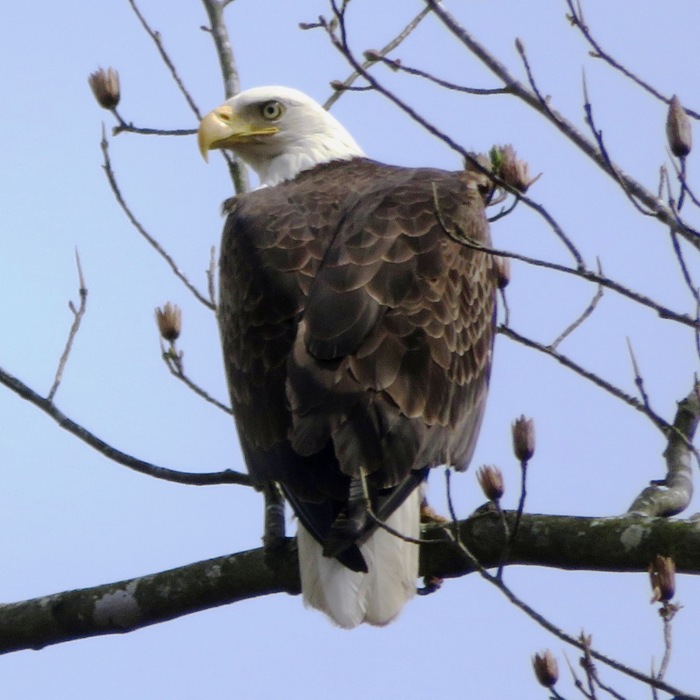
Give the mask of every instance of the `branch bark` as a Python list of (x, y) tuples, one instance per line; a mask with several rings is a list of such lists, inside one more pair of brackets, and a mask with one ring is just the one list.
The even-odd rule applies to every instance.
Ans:
[[(279, 550), (272, 569), (266, 565), (266, 551), (262, 548), (221, 557), (146, 576), (81, 590), (69, 591), (0, 606), (0, 653), (39, 648), (76, 639), (131, 631), (203, 610), (252, 598), (284, 592), (297, 595), (300, 589), (295, 541), (287, 540), (286, 545)], [(593, 518), (522, 514), (517, 539), (510, 546), (507, 564), (533, 565), (564, 569), (616, 572), (646, 572), (649, 563), (656, 554), (672, 555), (679, 573), (700, 574), (700, 524), (695, 521), (673, 521), (632, 516), (609, 518)], [(459, 539), (486, 568), (500, 565), (506, 541), (501, 516), (486, 510), (459, 522)], [(462, 576), (475, 569), (461, 550), (448, 538), (442, 526), (431, 526), (422, 536), (431, 542), (421, 546), (420, 575), (444, 578)], [(511, 529), (516, 513), (508, 511), (505, 515)]]
[(696, 384), (686, 398), (679, 402), (676, 416), (673, 424), (669, 430), (669, 442), (664, 454), (667, 466), (667, 473), (664, 479), (653, 482), (640, 493), (629, 508), (630, 513), (647, 516), (659, 516), (666, 517), (680, 513), (687, 508), (693, 495), (692, 462), (695, 452), (692, 442), (700, 420), (700, 384)]

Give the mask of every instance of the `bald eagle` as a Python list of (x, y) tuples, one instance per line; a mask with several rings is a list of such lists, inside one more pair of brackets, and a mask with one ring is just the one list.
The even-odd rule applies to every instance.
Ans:
[(261, 188), (231, 199), (221, 245), (219, 319), (228, 384), (241, 445), (250, 475), (256, 485), (278, 481), (297, 515), (300, 574), (305, 603), (326, 613), (337, 625), (350, 629), (364, 622), (382, 626), (393, 620), (416, 589), (418, 546), (421, 485), (430, 467), (444, 464), (465, 470), (471, 458), (483, 415), (492, 358), (496, 273), (492, 255), (458, 243), (459, 236), (487, 246), (491, 243), (476, 174), (391, 166), (368, 160), (346, 129), (317, 103), (299, 91), (283, 87), (262, 87), (239, 93), (202, 119), (198, 135), (200, 150), (231, 149), (259, 175)]

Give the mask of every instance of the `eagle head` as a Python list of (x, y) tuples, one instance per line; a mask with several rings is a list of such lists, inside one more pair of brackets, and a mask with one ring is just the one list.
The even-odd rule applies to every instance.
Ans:
[(271, 186), (295, 177), (299, 172), (329, 161), (350, 159), (364, 155), (357, 143), (342, 125), (320, 105), (301, 91), (277, 85), (246, 90), (229, 99), (202, 119), (198, 133), (199, 148), (206, 161), (210, 149), (230, 149), (255, 170), (263, 186)]

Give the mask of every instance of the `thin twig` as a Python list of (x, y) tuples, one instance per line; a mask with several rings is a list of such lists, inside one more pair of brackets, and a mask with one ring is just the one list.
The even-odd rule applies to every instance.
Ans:
[[(449, 526), (443, 526), (442, 530), (452, 542), (464, 555), (474, 569), (487, 581), (496, 587), (512, 604), (523, 612), (531, 619), (560, 640), (585, 652), (585, 645), (581, 640), (563, 631), (517, 596), (504, 582), (488, 572), (463, 542), (457, 542)], [(681, 697), (687, 700), (700, 700), (700, 697), (687, 694), (659, 679), (640, 672), (624, 664), (589, 647), (590, 656), (625, 675), (650, 686)]]
[[(639, 86), (664, 103), (669, 104), (671, 99), (666, 97), (659, 92), (651, 85), (643, 80), (616, 60), (606, 51), (599, 44), (592, 35), (582, 15), (580, 8), (575, 9), (572, 0), (565, 0), (571, 13), (570, 20), (571, 24), (579, 30), (582, 35), (595, 51), (589, 54), (594, 58), (602, 59), (612, 67), (620, 72)], [(691, 110), (686, 109), (687, 114), (697, 119), (700, 119), (700, 114)]]
[(133, 226), (139, 233), (158, 253), (164, 259), (175, 275), (195, 297), (199, 301), (211, 310), (215, 309), (214, 304), (205, 297), (188, 279), (180, 270), (174, 260), (160, 244), (146, 230), (136, 218), (125, 201), (118, 186), (109, 155), (109, 144), (103, 128), (101, 147), (104, 159), (103, 168), (113, 193), (122, 209)]
[(457, 84), (437, 77), (427, 72), (414, 67), (406, 66), (402, 62), (384, 57), (378, 57), (376, 60), (381, 62), (391, 69), (398, 72), (403, 72), (426, 80), (448, 90), (472, 95), (485, 96), (510, 94), (510, 90), (506, 87), (500, 88), (475, 88)]
[(165, 349), (161, 339), (161, 351), (162, 357), (171, 374), (182, 382), (196, 394), (219, 409), (230, 415), (232, 414), (232, 409), (213, 397), (188, 377), (185, 372), (182, 360), (182, 353), (177, 351), (172, 342), (170, 348)]
[[(587, 307), (580, 316), (565, 328), (562, 332), (549, 346), (552, 350), (556, 350), (563, 340), (565, 339), (579, 327), (592, 315), (603, 296), (604, 292), (603, 286), (599, 284), (596, 292), (593, 298)], [(602, 273), (599, 262), (599, 274), (603, 274)]]
[(656, 677), (660, 680), (664, 678), (670, 662), (672, 653), (672, 621), (680, 606), (676, 604), (672, 604), (667, 601), (664, 601), (659, 612), (663, 622), (664, 654)]
[(248, 475), (228, 469), (219, 472), (201, 473), (182, 472), (155, 465), (129, 455), (113, 447), (71, 419), (58, 409), (52, 401), (39, 395), (20, 380), (0, 368), (0, 383), (8, 388), (22, 398), (28, 401), (52, 418), (60, 427), (72, 434), (109, 459), (142, 474), (167, 481), (189, 485), (208, 485), (233, 484), (251, 486), (251, 481)]
[(681, 195), (686, 194), (688, 195), (695, 206), (700, 208), (700, 200), (689, 185), (687, 181), (686, 164), (686, 158), (681, 159), (681, 169), (678, 168), (675, 158), (670, 153), (669, 158), (674, 168), (677, 177), (681, 185)]
[(76, 248), (75, 256), (79, 282), (79, 295), (80, 301), (77, 309), (71, 300), (69, 303), (69, 308), (74, 317), (66, 342), (64, 349), (59, 361), (53, 384), (47, 395), (47, 400), (52, 401), (59, 387), (62, 380), (64, 370), (72, 349), (73, 342), (79, 330), (81, 322), (86, 310), (86, 306), (88, 291), (85, 282), (78, 251)]
[(517, 536), (524, 510), (527, 493), (527, 474), (528, 460), (522, 460), (520, 463), (520, 470), (521, 478), (519, 499), (516, 513), (514, 523), (507, 540), (496, 575), (500, 581), (503, 576), (503, 572), (512, 548)]
[(645, 407), (649, 410), (651, 410), (650, 405), (649, 398), (645, 388), (644, 380), (639, 367), (630, 338), (628, 336), (626, 340), (632, 364), (635, 384), (639, 391), (641, 399)]
[(502, 334), (514, 341), (551, 357), (561, 364), (609, 393), (648, 417), (656, 427), (666, 434), (670, 426), (665, 420), (643, 405), (640, 401), (594, 373), (587, 370), (566, 356), (557, 351), (553, 351), (551, 348), (518, 333), (511, 328), (501, 325), (497, 327), (497, 332)]
[(656, 215), (655, 211), (641, 206), (633, 194), (628, 188), (625, 180), (621, 175), (619, 169), (610, 156), (604, 141), (603, 132), (596, 127), (592, 104), (589, 98), (586, 77), (584, 71), (583, 76), (584, 110), (585, 120), (589, 127), (597, 145), (605, 166), (605, 170), (610, 174), (620, 187), (629, 201), (641, 215), (653, 217)]
[(537, 84), (527, 56), (524, 44), (520, 38), (516, 38), (515, 45), (517, 51), (523, 63), (530, 86), (533, 92), (537, 98), (544, 112), (548, 115), (550, 119), (556, 120), (556, 116), (549, 107), (549, 100), (542, 95)]
[[(202, 0), (209, 19), (210, 25), (207, 30), (211, 34), (219, 62), (220, 69), (224, 84), (224, 92), (227, 99), (240, 92), (240, 81), (236, 62), (226, 24), (222, 13), (229, 3), (218, 0)], [(236, 194), (243, 194), (250, 190), (248, 171), (245, 165), (237, 158), (233, 157), (223, 150), (222, 155), (227, 163), (230, 175)]]
[[(383, 58), (390, 52), (399, 46), (416, 28), (420, 23), (430, 12), (430, 7), (425, 7), (409, 22), (399, 34), (390, 41), (381, 49), (372, 53), (377, 56), (371, 60), (366, 60), (362, 65), (364, 70), (368, 69), (374, 62)], [(334, 92), (326, 101), (323, 106), (328, 111), (341, 96), (343, 91), (349, 88), (363, 74), (358, 71), (354, 71), (343, 81), (339, 83), (339, 87)]]
[[(564, 136), (570, 140), (584, 153), (607, 172), (609, 172), (605, 159), (595, 144), (585, 137), (572, 123), (557, 112), (549, 105), (546, 111), (542, 106), (538, 98), (512, 75), (505, 66), (484, 48), (445, 8), (438, 0), (424, 0), (433, 10), (434, 14), (453, 35), (490, 70), (502, 80), (512, 94), (546, 117)], [(656, 218), (666, 224), (670, 225), (695, 247), (700, 249), (700, 233), (684, 222), (680, 222), (662, 201), (636, 181), (618, 168), (617, 175), (624, 181), (626, 190), (636, 197), (653, 212)]]
[(138, 8), (136, 4), (135, 0), (128, 0), (129, 4), (147, 33), (153, 41), (163, 61), (170, 72), (172, 77), (188, 105), (198, 120), (201, 120), (201, 114), (193, 99), (187, 90), (161, 40), (160, 33), (151, 28)]
[(697, 305), (700, 304), (700, 294), (691, 275), (680, 245), (677, 234), (671, 230), (670, 232), (670, 236), (675, 255), (682, 273), (683, 278), (687, 286)]
[(165, 129), (159, 128), (137, 127), (130, 122), (126, 122), (119, 113), (115, 107), (111, 111), (117, 120), (119, 125), (112, 127), (112, 135), (116, 136), (123, 132), (144, 135), (169, 136), (190, 136), (197, 133), (197, 129)]

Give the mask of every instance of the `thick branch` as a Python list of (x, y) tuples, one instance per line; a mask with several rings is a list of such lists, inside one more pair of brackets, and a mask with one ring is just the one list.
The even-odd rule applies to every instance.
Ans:
[(0, 606), (0, 654), (25, 649), (39, 649), (46, 646), (76, 639), (130, 631), (202, 610), (255, 597), (285, 591), (296, 592), (299, 588), (295, 556), (286, 555), (274, 573), (264, 564), (262, 548), (194, 564), (126, 581), (53, 595), (17, 603)]
[[(262, 548), (210, 560), (147, 576), (92, 588), (55, 594), (36, 599), (0, 606), (0, 653), (38, 648), (75, 639), (130, 631), (213, 607), (280, 592), (299, 593), (299, 583), (295, 545), (290, 540), (280, 551), (273, 571), (265, 565), (265, 553)], [(507, 564), (524, 564), (576, 570), (645, 572), (653, 556), (659, 553), (673, 556), (678, 572), (700, 574), (700, 525), (692, 521), (672, 521), (629, 516), (622, 518), (590, 518), (523, 514), (516, 541), (510, 546)], [(459, 523), (460, 539), (486, 567), (498, 566), (501, 561), (505, 538), (501, 516), (486, 511)], [(421, 576), (456, 577), (472, 572), (474, 568), (461, 551), (447, 538), (442, 526), (433, 526), (422, 536), (433, 542), (421, 546)], [(504, 514), (512, 528), (515, 513)]]
[(673, 425), (669, 431), (669, 442), (664, 454), (667, 466), (667, 475), (662, 481), (654, 482), (642, 491), (629, 508), (628, 512), (648, 516), (668, 516), (677, 514), (687, 508), (693, 495), (692, 468), (693, 449), (692, 442), (700, 420), (700, 385), (696, 385), (687, 397), (678, 404), (678, 409)]

